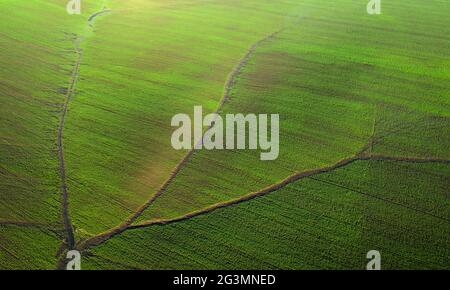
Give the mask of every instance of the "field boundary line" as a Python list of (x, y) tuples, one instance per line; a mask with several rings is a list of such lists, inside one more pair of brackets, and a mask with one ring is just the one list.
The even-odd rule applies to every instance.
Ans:
[(128, 226), (128, 228), (133, 229), (150, 226), (151, 225), (165, 225), (189, 219), (198, 216), (209, 213), (218, 209), (234, 205), (260, 197), (276, 191), (283, 188), (288, 185), (304, 178), (310, 177), (319, 174), (329, 172), (359, 160), (357, 157), (352, 157), (348, 158), (345, 158), (331, 166), (328, 166), (315, 169), (298, 172), (291, 175), (279, 182), (268, 186), (262, 189), (228, 201), (217, 203), (202, 209), (194, 211), (178, 217), (169, 219), (155, 219)]
[(360, 160), (364, 160), (385, 161), (410, 162), (411, 163), (437, 163), (450, 164), (450, 159), (440, 158), (415, 157), (411, 156), (394, 156), (381, 154), (371, 153), (370, 154), (359, 156)]

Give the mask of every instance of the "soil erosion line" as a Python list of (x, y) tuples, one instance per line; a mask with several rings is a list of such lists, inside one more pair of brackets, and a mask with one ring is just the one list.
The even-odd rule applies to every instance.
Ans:
[[(66, 162), (65, 164), (63, 139), (64, 133), (64, 128), (69, 107), (69, 105), (75, 94), (76, 83), (78, 79), (83, 54), (83, 50), (81, 49), (80, 44), (83, 39), (81, 36), (77, 36), (73, 39), (74, 49), (77, 55), (71, 75), (70, 83), (66, 93), (65, 100), (62, 109), (58, 128), (57, 141), (57, 147), (59, 166), (60, 183), (62, 198), (62, 214), (63, 222), (66, 234), (66, 242), (69, 249), (75, 249), (75, 240), (74, 231), (69, 212), (69, 191), (67, 183)], [(104, 9), (102, 11), (95, 13), (89, 17), (88, 21), (89, 25), (93, 21), (95, 17), (109, 11)]]
[(69, 213), (68, 204), (68, 198), (69, 194), (68, 190), (67, 181), (66, 169), (64, 155), (63, 136), (65, 123), (68, 110), (69, 104), (74, 95), (75, 88), (79, 73), (80, 65), (81, 65), (82, 53), (83, 53), (79, 46), (81, 39), (82, 38), (78, 37), (74, 40), (75, 51), (77, 55), (76, 61), (71, 75), (71, 79), (68, 90), (67, 90), (65, 103), (64, 103), (61, 115), (58, 130), (57, 143), (58, 151), (59, 169), (59, 173), (61, 181), (62, 201), (62, 213), (64, 226), (66, 231), (68, 248), (73, 249), (75, 244), (74, 232)]

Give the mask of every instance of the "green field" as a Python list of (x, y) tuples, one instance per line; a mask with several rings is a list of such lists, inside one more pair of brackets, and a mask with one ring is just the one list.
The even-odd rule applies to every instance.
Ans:
[[(443, 0), (382, 1), (382, 15), (369, 15), (366, 11), (367, 0), (83, 0), (81, 15), (68, 15), (65, 0), (0, 0), (0, 99), (0, 269), (52, 269), (60, 267), (67, 249), (81, 250), (83, 269), (365, 269), (367, 251), (380, 250), (383, 269), (450, 269), (450, 17), (450, 2)], [(223, 150), (177, 151), (171, 147), (172, 117), (180, 112), (192, 115), (194, 106), (203, 106), (204, 113), (280, 114), (280, 155), (275, 161), (261, 161), (258, 150)]]

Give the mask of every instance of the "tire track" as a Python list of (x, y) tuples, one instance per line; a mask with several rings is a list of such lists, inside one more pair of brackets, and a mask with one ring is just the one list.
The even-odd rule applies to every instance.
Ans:
[(67, 92), (60, 119), (58, 130), (57, 142), (59, 166), (59, 173), (61, 182), (62, 200), (62, 213), (63, 221), (66, 232), (66, 241), (69, 248), (73, 250), (75, 243), (74, 232), (69, 213), (68, 205), (69, 189), (68, 191), (66, 168), (64, 156), (63, 134), (68, 110), (70, 102), (73, 98), (75, 91), (76, 84), (79, 74), (80, 65), (81, 65), (83, 51), (80, 47), (81, 37), (77, 36), (74, 40), (74, 48), (77, 55), (76, 61), (71, 76), (71, 80)]
[(409, 162), (412, 163), (439, 163), (448, 164), (450, 163), (450, 159), (440, 158), (424, 158), (420, 157), (402, 156), (392, 156), (380, 154), (374, 154), (370, 154), (361, 156), (360, 159), (363, 160), (385, 161)]
[[(73, 40), (74, 50), (77, 56), (75, 62), (71, 75), (69, 86), (66, 93), (65, 99), (61, 113), (57, 136), (57, 147), (59, 166), (60, 184), (62, 199), (62, 217), (66, 236), (65, 241), (69, 250), (74, 249), (76, 243), (73, 226), (71, 220), (69, 210), (69, 189), (67, 183), (67, 179), (66, 164), (64, 156), (64, 145), (63, 141), (64, 137), (64, 129), (69, 108), (70, 103), (74, 96), (76, 85), (78, 78), (83, 55), (83, 51), (80, 46), (83, 39), (83, 37), (76, 34)], [(92, 14), (88, 19), (88, 25), (92, 27), (92, 22), (96, 16), (111, 11), (103, 9), (102, 11)], [(58, 268), (60, 268), (63, 260), (61, 258), (58, 262)]]
[[(191, 149), (188, 152), (175, 167), (171, 172), (169, 176), (154, 195), (153, 195), (139, 208), (121, 224), (81, 243), (81, 247), (85, 247), (82, 245), (96, 244), (120, 233), (127, 229), (157, 198), (165, 192), (168, 187), (191, 158), (194, 154), (196, 150), (203, 140), (203, 138), (197, 141), (196, 145)], [(224, 104), (230, 99), (232, 90), (237, 81), (237, 78), (243, 69), (247, 64), (251, 56), (260, 45), (272, 39), (284, 30), (284, 28), (270, 34), (259, 40), (249, 47), (247, 51), (228, 76), (224, 88), (223, 96), (222, 97), (217, 108), (214, 113), (219, 114), (223, 108)], [(203, 136), (214, 126), (212, 125), (204, 131)], [(212, 122), (213, 125), (216, 122)]]

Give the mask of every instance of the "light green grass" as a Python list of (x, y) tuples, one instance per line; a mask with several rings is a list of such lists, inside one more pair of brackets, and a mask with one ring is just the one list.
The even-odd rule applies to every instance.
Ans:
[(86, 14), (95, 9), (91, 4), (92, 1), (85, 1), (84, 6), (85, 15), (71, 17), (66, 13), (65, 2), (60, 0), (42, 1), (33, 0), (31, 1), (1, 1), (0, 6), (2, 11), (0, 47), (2, 52), (0, 59), (0, 96), (2, 103), (0, 114), (1, 121), (0, 142), (1, 153), (0, 166), (1, 181), (0, 218), (37, 221), (56, 221), (59, 210), (59, 181), (56, 148), (56, 138), (60, 115), (75, 58), (72, 40), (74, 34), (86, 30)]
[(161, 1), (148, 1), (110, 2), (111, 13), (103, 15), (96, 20), (94, 32), (83, 42), (84, 54), (76, 96), (72, 103), (68, 117), (65, 137), (70, 191), (71, 214), (78, 233), (94, 234), (117, 225), (149, 198), (166, 178), (185, 152), (175, 151), (169, 142), (173, 129), (169, 124), (173, 115), (183, 112), (192, 113), (193, 105), (203, 105), (205, 112), (212, 112), (218, 105), (228, 75), (252, 43), (281, 27), (288, 12), (297, 2), (252, 1), (215, 1), (211, 2), (189, 1), (185, 4), (165, 3)]
[[(384, 14), (374, 17), (368, 16), (358, 1), (325, 1), (310, 3), (304, 0), (305, 9), (299, 11), (309, 11), (294, 25), (290, 25), (274, 39), (258, 48), (243, 71), (229, 101), (223, 111), (235, 113), (280, 113), (280, 157), (274, 162), (260, 162), (258, 152), (244, 151), (240, 152), (200, 151), (179, 175), (165, 193), (141, 216), (140, 221), (148, 219), (174, 217), (263, 188), (286, 177), (296, 171), (331, 165), (341, 159), (355, 154), (374, 138), (376, 144), (370, 149), (375, 153), (384, 153), (396, 156), (406, 156), (448, 158), (447, 144), (450, 140), (450, 124), (448, 98), (450, 75), (442, 69), (441, 60), (448, 60), (448, 42), (441, 28), (448, 21), (437, 7), (446, 3), (436, 3), (433, 9), (423, 9), (424, 4), (414, 1), (406, 6), (398, 1), (384, 5)], [(417, 23), (409, 15), (420, 14), (429, 21)]]
[[(217, 108), (228, 75), (253, 43), (284, 27), (283, 32), (257, 48), (242, 71), (223, 112), (236, 113), (279, 113), (281, 120), (280, 157), (275, 162), (260, 162), (258, 152), (201, 151), (197, 153), (160, 198), (144, 212), (139, 221), (160, 217), (173, 217), (258, 190), (297, 171), (328, 165), (356, 153), (373, 138), (372, 152), (397, 156), (449, 158), (450, 78), (449, 1), (383, 1), (383, 15), (369, 16), (365, 12), (366, 0), (285, 0), (176, 0), (82, 1), (82, 15), (68, 15), (65, 10), (66, 0), (1, 1), (0, 42), (0, 219), (46, 223), (61, 227), (61, 198), (56, 141), (60, 116), (76, 57), (72, 40), (76, 37), (82, 40), (83, 56), (74, 99), (70, 102), (64, 133), (64, 144), (69, 190), (69, 210), (78, 241), (119, 224), (154, 193), (186, 152), (172, 150), (170, 119), (177, 113), (192, 113), (193, 105), (203, 105), (206, 114)], [(178, 268), (240, 268), (363, 268), (364, 252), (374, 245), (383, 250), (386, 268), (448, 268), (448, 226), (429, 214), (448, 218), (448, 171), (445, 167), (400, 165), (379, 163), (357, 163), (350, 168), (325, 176), (339, 187), (308, 179), (274, 194), (283, 200), (272, 209), (272, 196), (215, 213), (173, 226), (129, 232), (92, 251), (101, 256), (86, 263), (89, 268), (107, 268), (118, 263), (123, 267)], [(0, 268), (51, 268), (56, 265), (56, 248), (63, 238), (38, 230), (0, 225)], [(406, 208), (348, 192), (342, 186), (383, 195), (388, 199), (430, 213), (423, 216)], [(92, 27), (88, 26), (87, 17), (106, 6), (112, 11), (95, 19)], [(161, 245), (165, 251), (139, 252), (143, 245), (151, 247)], [(228, 255), (224, 249), (237, 250), (242, 259)], [(331, 210), (334, 218), (347, 224), (331, 222), (326, 215)], [(183, 242), (191, 245), (198, 252), (182, 249)], [(202, 254), (211, 248), (219, 250), (206, 257)], [(161, 255), (165, 252), (173, 253), (169, 262)], [(234, 212), (243, 207), (248, 214)], [(198, 242), (206, 236), (205, 245)]]

